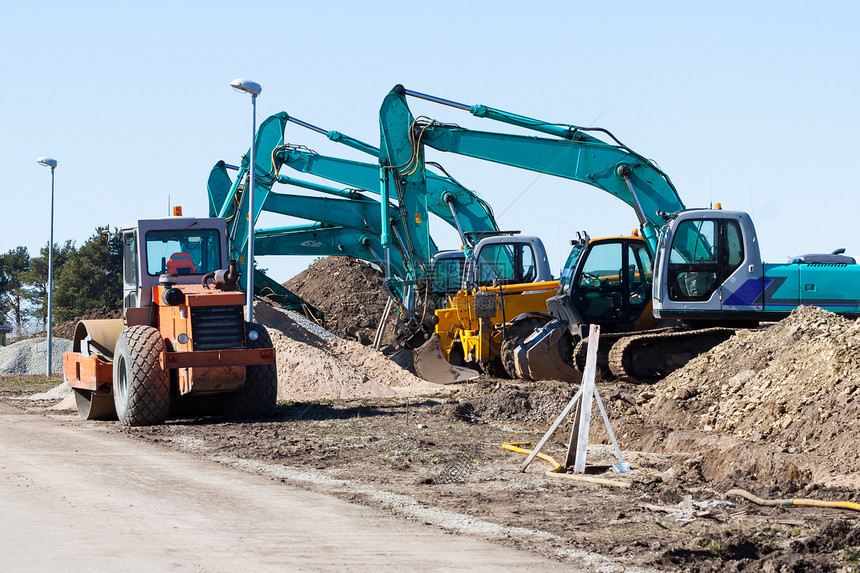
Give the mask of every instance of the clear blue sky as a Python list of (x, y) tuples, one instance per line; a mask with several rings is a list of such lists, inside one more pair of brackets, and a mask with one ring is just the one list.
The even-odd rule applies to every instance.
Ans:
[[(34, 161), (43, 154), (57, 159), (55, 241), (85, 241), (98, 226), (167, 215), (168, 203), (182, 205), (186, 215), (207, 215), (206, 179), (215, 161), (238, 162), (250, 141), (250, 100), (227, 85), (235, 77), (251, 78), (264, 86), (258, 101), (258, 121), (281, 110), (311, 123), (378, 144), (378, 106), (395, 84), (470, 104), (484, 104), (544, 120), (605, 127), (638, 152), (657, 161), (674, 182), (688, 207), (714, 203), (752, 213), (766, 262), (783, 262), (787, 256), (843, 248), (860, 258), (860, 239), (855, 231), (860, 202), (858, 175), (860, 9), (855, 2), (468, 2), (154, 2), (145, 3), (89, 2), (8, 3), (0, 23), (0, 74), (6, 85), (0, 93), (0, 160), (4, 213), (0, 253), (24, 244), (34, 255), (49, 238), (50, 171)], [(501, 226), (544, 238), (556, 273), (575, 231), (585, 229), (593, 236), (627, 233), (637, 224), (632, 209), (589, 186), (431, 151), (427, 154), (493, 205)], [(452, 109), (410, 100), (413, 112), (477, 129), (504, 130), (504, 126)], [(367, 160), (313, 132), (291, 125), (286, 139), (323, 153)], [(306, 267), (309, 260), (266, 257), (260, 262), (282, 281)], [(454, 234), (437, 223), (432, 232), (442, 247), (458, 247)], [(297, 223), (263, 219), (260, 225)]]

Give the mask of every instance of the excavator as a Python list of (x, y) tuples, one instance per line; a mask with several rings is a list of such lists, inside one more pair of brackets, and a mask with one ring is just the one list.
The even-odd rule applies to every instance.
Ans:
[[(379, 149), (339, 132), (324, 130), (282, 112), (268, 118), (262, 123), (255, 142), (257, 149), (257, 189), (262, 198), (261, 210), (318, 221), (315, 225), (256, 230), (255, 249), (259, 254), (331, 254), (352, 256), (379, 264), (393, 276), (391, 292), (399, 303), (405, 303), (403, 286), (418, 283), (429, 265), (431, 278), (419, 294), (434, 308), (445, 303), (448, 295), (459, 291), (467, 258), (497, 251), (502, 240), (489, 205), (455, 180), (440, 166), (435, 166), (446, 175), (426, 174), (425, 199), (427, 210), (457, 229), (463, 246), (459, 251), (438, 251), (430, 238), (431, 258), (427, 261), (426, 249), (408, 248), (417, 242), (409, 237), (423, 237), (422, 216), (407, 217), (399, 205), (408, 203), (410, 198), (398, 193), (398, 202), (389, 201), (388, 215), (381, 215), (381, 203), (367, 197), (379, 182)], [(244, 237), (237, 218), (230, 209), (239, 209), (242, 183), (248, 174), (247, 160), (238, 168), (221, 161), (213, 168), (208, 182), (210, 213), (224, 216), (233, 221), (231, 240), (240, 258)], [(287, 121), (324, 134), (330, 139), (374, 156), (378, 163), (372, 164), (321, 155), (305, 147), (284, 143), (284, 135)], [(525, 245), (535, 266), (534, 280), (544, 281), (552, 278), (542, 243), (535, 237), (517, 237), (503, 242)], [(284, 176), (281, 172), (283, 166), (351, 186), (347, 189), (337, 189)], [(275, 182), (315, 191), (335, 198), (277, 193), (271, 189)], [(397, 240), (384, 258), (380, 239), (386, 228), (381, 222), (384, 216)], [(240, 172), (234, 182), (226, 172), (232, 168)], [(410, 324), (412, 330), (421, 330), (421, 325)], [(424, 373), (432, 370), (425, 364)]]
[[(607, 166), (624, 159), (637, 166), (636, 177), (669, 198), (657, 206), (668, 209), (683, 206), (669, 179), (651, 162), (619, 144), (609, 144), (583, 133), (576, 140), (581, 143), (576, 163), (569, 157), (570, 145), (563, 141), (477, 132), (431, 122), (414, 121), (404, 97), (416, 93), (397, 86), (388, 96), (382, 107), (383, 138), (398, 142), (402, 155), (396, 159), (401, 163), (421, 162), (423, 158), (422, 144), (442, 150), (496, 161), (555, 175), (565, 174), (569, 178), (598, 186), (635, 206), (637, 197), (623, 183), (603, 176)], [(463, 290), (453, 297), (449, 308), (437, 310), (439, 346), (443, 356), (453, 363), (476, 364), (488, 374), (524, 377), (516, 368), (515, 351), (533, 332), (558, 321), (547, 309), (547, 301), (560, 289), (559, 281), (530, 284), (516, 284), (523, 281), (477, 281), (467, 278)], [(579, 311), (593, 321), (599, 320), (606, 332), (651, 328), (655, 322), (650, 312), (650, 257), (646, 240), (641, 237), (616, 237), (581, 243), (575, 252), (585, 256), (568, 259), (568, 265), (562, 272), (562, 280), (576, 269), (569, 265), (588, 260), (591, 247), (597, 247), (591, 261), (605, 259), (610, 252), (617, 278), (614, 285), (603, 286), (607, 296), (598, 296), (596, 287), (574, 298)], [(578, 377), (577, 370), (571, 366), (573, 350), (581, 335), (552, 330), (542, 341), (546, 356), (530, 361), (537, 376), (566, 379)], [(635, 284), (623, 277), (618, 268), (638, 261), (640, 279)], [(435, 345), (418, 350), (425, 360), (435, 352)], [(614, 312), (603, 307), (614, 300), (616, 304)], [(567, 172), (558, 164), (577, 167), (575, 171)], [(438, 129), (451, 129), (437, 140)], [(517, 253), (513, 245), (505, 247), (509, 253)], [(583, 325), (584, 321), (578, 318), (574, 324)], [(637, 293), (622, 292), (633, 288)]]
[[(270, 117), (262, 123), (255, 142), (258, 152), (256, 174), (262, 210), (313, 220), (317, 225), (280, 228), (256, 232), (256, 241), (262, 242), (262, 254), (333, 254), (355, 256), (390, 269), (395, 277), (406, 279), (408, 275), (425, 274), (439, 250), (426, 230), (426, 215), (423, 224), (405, 219), (398, 204), (390, 201), (384, 208), (379, 201), (367, 197), (369, 193), (379, 193), (379, 165), (319, 155), (303, 147), (284, 143), (283, 134), (288, 120), (320, 130), (283, 112)], [(428, 210), (456, 228), (466, 248), (473, 246), (469, 236), (498, 233), (491, 209), (485, 202), (450, 178), (434, 175), (428, 177), (429, 201)], [(210, 213), (227, 215), (239, 207), (238, 196), (248, 172), (247, 162), (237, 168), (220, 161), (211, 172), (209, 182)], [(349, 189), (336, 189), (284, 176), (279, 172), (284, 165), (300, 171), (349, 185)], [(336, 198), (277, 193), (271, 187), (277, 182), (336, 196)], [(374, 239), (389, 231), (397, 238), (393, 262), (386, 261), (381, 245)], [(338, 140), (377, 157), (378, 149), (337, 132), (326, 132), (337, 135)], [(237, 250), (246, 239), (241, 216), (235, 220), (231, 235)], [(351, 234), (341, 229), (360, 231), (362, 240), (357, 243), (332, 240), (341, 237), (351, 238)], [(236, 180), (232, 181), (227, 173), (230, 168), (240, 170)], [(447, 252), (444, 258), (464, 260), (465, 256)], [(327, 228), (325, 237), (315, 235), (306, 240), (302, 236), (318, 232)]]
[[(421, 320), (433, 316), (433, 308), (459, 289), (467, 253), (481, 242), (480, 237), (499, 234), (490, 206), (450, 176), (428, 175), (428, 210), (456, 228), (464, 248), (440, 252), (427, 232), (427, 249), (415, 248), (411, 237), (424, 237), (418, 217), (412, 226), (395, 201), (389, 204), (388, 226), (382, 224), (383, 211), (380, 202), (368, 196), (375, 192), (366, 190), (379, 182), (379, 164), (371, 164), (320, 155), (304, 147), (284, 143), (284, 135), (287, 120), (322, 131), (283, 112), (264, 120), (255, 139), (257, 154), (256, 169), (259, 210), (317, 221), (313, 224), (257, 230), (255, 234), (256, 252), (260, 254), (298, 254), (351, 256), (376, 264), (387, 271), (389, 292), (400, 313), (400, 346), (410, 347), (421, 342), (432, 333), (432, 323), (423, 324)], [(246, 158), (238, 168), (220, 160), (211, 171), (208, 185), (210, 214), (223, 216), (230, 222), (229, 246), (241, 263), (246, 239), (246, 215), (242, 210), (242, 193), (250, 170)], [(302, 172), (350, 185), (349, 189), (339, 189), (284, 176), (280, 172), (285, 165)], [(258, 272), (255, 282), (259, 290), (275, 299), (288, 291)], [(326, 132), (331, 137), (376, 157), (378, 149), (337, 132)], [(314, 196), (281, 193), (271, 190), (276, 182), (317, 192)], [(383, 249), (379, 238), (387, 226), (397, 238), (395, 248)], [(465, 374), (463, 369), (456, 372), (445, 363), (436, 367), (446, 381), (452, 371), (458, 380)], [(430, 309), (429, 313), (413, 311), (416, 293)], [(240, 171), (234, 181), (228, 173), (230, 169)], [(421, 292), (415, 293), (415, 284), (422, 284)], [(430, 373), (433, 369), (426, 365), (423, 372)]]
[[(613, 375), (645, 381), (664, 375), (693, 356), (731, 335), (734, 328), (782, 318), (799, 305), (814, 305), (851, 317), (860, 316), (860, 264), (840, 252), (799, 256), (784, 264), (762, 264), (753, 222), (747, 213), (717, 209), (686, 209), (669, 177), (653, 162), (630, 149), (607, 130), (547, 122), (481, 105), (471, 106), (406, 89), (398, 84), (387, 96), (379, 113), (384, 138), (395, 140), (400, 162), (421, 162), (425, 146), (586, 183), (612, 194), (633, 208), (640, 222), (642, 251), (626, 238), (607, 239), (592, 246), (590, 240), (577, 241), (564, 268), (557, 293), (546, 300), (547, 313), (532, 310), (502, 322), (503, 335), (513, 339), (506, 362), (518, 377), (570, 378), (574, 359), (570, 350), (580, 346), (585, 324), (610, 325), (620, 336), (604, 337), (611, 348), (598, 353), (608, 357)], [(475, 131), (425, 118), (414, 119), (406, 103), (407, 95), (468, 111), (473, 115), (548, 134), (557, 139)], [(650, 311), (650, 319), (683, 321), (688, 330), (648, 331), (657, 321), (638, 319)], [(614, 246), (619, 256), (598, 265), (598, 245)], [(543, 318), (546, 326), (516, 328), (517, 323)], [(633, 335), (625, 333), (638, 329), (647, 330)], [(607, 141), (592, 134), (602, 134)]]

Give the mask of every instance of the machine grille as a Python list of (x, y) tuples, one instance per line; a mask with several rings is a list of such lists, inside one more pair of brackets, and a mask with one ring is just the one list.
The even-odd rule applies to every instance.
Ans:
[(191, 307), (191, 318), (193, 350), (214, 350), (230, 348), (244, 348), (244, 318), (241, 306), (230, 306), (226, 307)]

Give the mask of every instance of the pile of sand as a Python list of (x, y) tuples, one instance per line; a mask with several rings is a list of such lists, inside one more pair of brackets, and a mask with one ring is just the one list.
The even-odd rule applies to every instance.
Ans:
[(267, 327), (275, 348), (278, 374), (278, 399), (294, 401), (353, 399), (388, 397), (394, 398), (442, 393), (450, 390), (446, 387), (423, 380), (403, 369), (377, 351), (356, 342), (323, 338), (299, 326), (288, 314), (263, 303), (256, 303), (255, 308), (255, 320)]
[[(363, 261), (346, 256), (328, 256), (316, 262), (286, 282), (284, 286), (323, 312), (327, 329), (338, 337), (352, 339), (367, 344), (371, 343), (389, 297), (383, 286), (384, 277), (378, 269)], [(392, 320), (383, 339), (386, 345), (395, 339)]]

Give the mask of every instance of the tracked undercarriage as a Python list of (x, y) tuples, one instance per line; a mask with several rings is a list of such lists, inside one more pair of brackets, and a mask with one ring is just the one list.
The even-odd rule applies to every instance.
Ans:
[[(729, 339), (738, 329), (725, 327), (716, 327), (701, 329), (691, 329), (683, 327), (669, 327), (638, 333), (610, 333), (601, 335), (598, 350), (598, 370), (603, 379), (615, 379), (635, 383), (651, 383), (662, 378), (681, 367), (700, 354)], [(539, 376), (522, 376), (534, 379), (572, 379), (571, 370), (580, 373), (584, 371), (587, 351), (587, 340), (581, 340), (574, 346), (572, 356), (563, 360), (572, 369), (549, 368), (552, 364), (562, 362), (561, 356), (551, 360), (544, 358), (557, 351), (558, 345), (551, 345), (542, 352), (538, 350), (542, 340), (550, 340), (546, 335), (523, 343), (528, 348), (530, 373), (540, 372)], [(536, 369), (535, 357), (540, 355), (543, 366)], [(561, 326), (550, 324), (546, 329), (561, 328)]]

